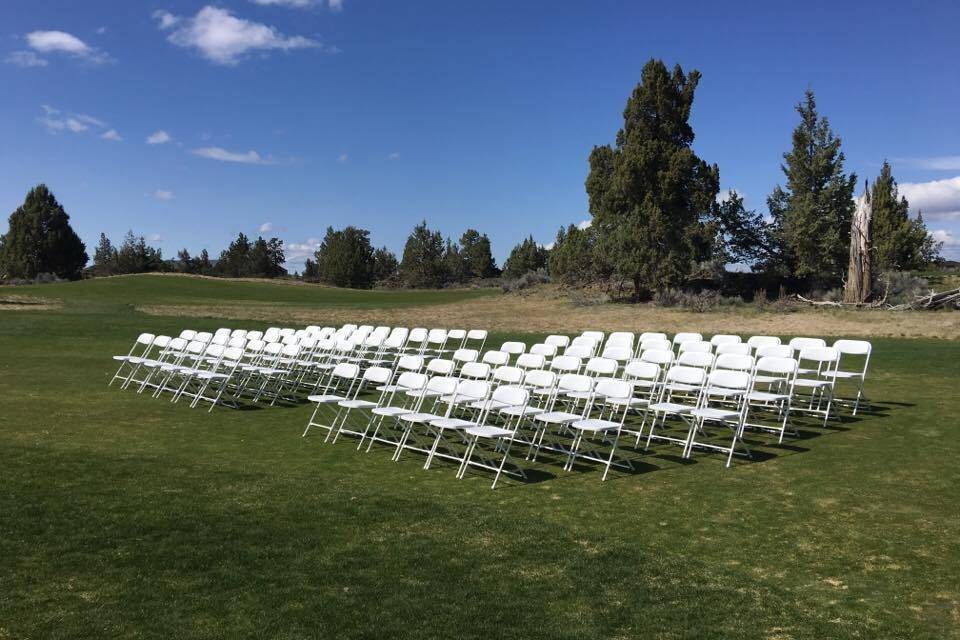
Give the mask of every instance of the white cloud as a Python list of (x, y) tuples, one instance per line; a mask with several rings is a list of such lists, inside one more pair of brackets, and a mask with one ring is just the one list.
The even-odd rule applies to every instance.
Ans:
[(303, 243), (284, 243), (284, 251), (287, 264), (297, 264), (302, 265), (306, 258), (312, 259), (315, 253), (320, 246), (321, 240), (317, 238), (309, 238)]
[(115, 129), (110, 129), (102, 134), (101, 133), (101, 138), (109, 141), (120, 142), (124, 140)]
[(948, 171), (960, 171), (960, 155), (942, 156), (919, 158), (903, 158), (895, 159), (894, 162), (904, 164), (911, 167), (925, 170)]
[(152, 197), (158, 200), (167, 201), (174, 199), (174, 193), (170, 190), (157, 189), (153, 192)]
[(261, 224), (258, 230), (259, 232), (264, 233), (270, 232), (274, 230), (273, 222), (266, 222)]
[(348, 154), (344, 153), (343, 153), (338, 156), (337, 161), (338, 163), (343, 164), (347, 163), (348, 161)]
[(27, 44), (35, 51), (42, 53), (62, 53), (95, 64), (101, 64), (112, 61), (109, 55), (89, 45), (79, 38), (67, 32), (55, 30), (38, 30), (26, 34)]
[(899, 183), (899, 192), (908, 199), (911, 212), (915, 215), (921, 211), (926, 219), (960, 219), (960, 175), (952, 178), (919, 183)]
[(14, 51), (7, 55), (5, 59), (6, 63), (11, 64), (25, 68), (38, 67), (47, 67), (48, 61), (40, 57), (32, 51)]
[(941, 229), (934, 231), (930, 234), (935, 241), (943, 243), (944, 247), (956, 247), (960, 246), (960, 239), (954, 235), (952, 231)]
[(583, 230), (591, 227), (592, 225), (592, 219), (588, 219), (580, 222), (576, 225), (579, 229)]
[(396, 160), (400, 158), (401, 157), (399, 152), (391, 152), (387, 157), (388, 160)]
[(98, 28), (97, 27), (96, 32), (98, 35), (102, 35), (106, 33), (108, 29), (106, 26), (102, 26)]
[(172, 139), (170, 135), (166, 131), (162, 130), (158, 130), (150, 135), (146, 138), (146, 144), (162, 144), (170, 142)]
[(255, 51), (281, 50), (285, 51), (308, 48), (322, 49), (332, 54), (338, 51), (335, 47), (326, 46), (318, 41), (301, 36), (285, 36), (273, 27), (233, 16), (229, 10), (206, 5), (193, 17), (182, 18), (163, 11), (155, 12), (154, 17), (158, 20), (160, 29), (169, 31), (168, 41), (177, 46), (196, 49), (207, 59), (217, 64), (235, 65), (248, 53)]
[(555, 247), (555, 242), (551, 242), (540, 246), (545, 249), (547, 250), (551, 250)]
[(343, 9), (344, 0), (329, 0), (328, 3), (330, 10), (339, 12)]
[(166, 239), (160, 234), (155, 233), (149, 235), (146, 240), (152, 243), (161, 243)]
[(205, 158), (226, 162), (230, 162), (246, 164), (263, 165), (275, 164), (275, 161), (269, 157), (263, 157), (254, 150), (250, 150), (244, 153), (232, 152), (219, 147), (205, 147), (192, 150), (192, 154)]
[(66, 132), (77, 134), (85, 133), (94, 129), (99, 129), (101, 138), (110, 141), (121, 141), (122, 138), (117, 131), (111, 128), (101, 119), (85, 114), (65, 113), (58, 109), (47, 105), (41, 105), (44, 114), (36, 119), (47, 129), (48, 133), (55, 134)]
[(317, 0), (250, 0), (255, 4), (263, 6), (281, 6), (297, 8), (308, 8), (317, 4)]

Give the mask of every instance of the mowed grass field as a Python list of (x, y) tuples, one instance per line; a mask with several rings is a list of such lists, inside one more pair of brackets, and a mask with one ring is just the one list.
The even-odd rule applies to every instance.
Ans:
[[(250, 320), (152, 316), (135, 309), (150, 302), (220, 308), (250, 300), (259, 304), (354, 308), (359, 322), (368, 308), (415, 311), (429, 327), (434, 305), (494, 295), (489, 292), (360, 292), (274, 284), (134, 277), (12, 289), (16, 295), (40, 296), (56, 304), (34, 310), (0, 310), (0, 638), (598, 638), (960, 638), (960, 401), (957, 396), (960, 342), (877, 339), (867, 388), (873, 410), (820, 427), (812, 420), (797, 420), (801, 436), (777, 447), (771, 437), (751, 435), (757, 458), (724, 470), (721, 457), (702, 453), (682, 462), (679, 448), (661, 444), (645, 454), (626, 447), (634, 472), (613, 471), (604, 484), (596, 467), (584, 464), (567, 473), (549, 456), (529, 467), (529, 481), (505, 480), (492, 492), (489, 475), (475, 471), (459, 482), (451, 465), (439, 463), (427, 472), (412, 453), (394, 464), (384, 447), (357, 453), (354, 439), (323, 445), (321, 432), (299, 437), (312, 409), (306, 404), (241, 411), (218, 408), (210, 413), (108, 386), (115, 353), (125, 353), (139, 331), (174, 334), (183, 328), (252, 327)], [(487, 342), (494, 347), (508, 337), (532, 340), (519, 314), (516, 332), (499, 332)]]

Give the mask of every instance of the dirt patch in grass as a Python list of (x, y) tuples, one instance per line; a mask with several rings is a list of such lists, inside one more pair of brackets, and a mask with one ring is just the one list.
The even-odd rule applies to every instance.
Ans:
[(692, 329), (706, 334), (725, 333), (791, 336), (802, 335), (933, 338), (960, 339), (960, 312), (896, 312), (869, 310), (802, 309), (789, 313), (759, 311), (749, 306), (701, 313), (648, 305), (608, 304), (578, 306), (558, 292), (549, 289), (522, 296), (514, 295), (493, 296), (451, 304), (440, 304), (427, 307), (385, 309), (314, 308), (264, 304), (253, 307), (237, 305), (190, 306), (184, 305), (143, 305), (138, 310), (152, 315), (225, 318), (253, 321), (260, 324), (319, 325), (351, 322), (407, 326), (485, 328), (493, 331), (546, 333), (583, 331), (587, 329), (673, 332)]
[(25, 311), (48, 310), (58, 309), (62, 306), (59, 301), (40, 297), (15, 295), (5, 295), (0, 297), (0, 311)]

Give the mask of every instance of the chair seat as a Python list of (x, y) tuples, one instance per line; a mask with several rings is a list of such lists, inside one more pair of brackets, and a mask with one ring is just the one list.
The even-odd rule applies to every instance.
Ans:
[(786, 394), (782, 394), (758, 391), (754, 391), (747, 395), (747, 399), (751, 401), (768, 402), (775, 402), (788, 399), (790, 397)]
[(512, 436), (514, 432), (500, 427), (489, 425), (477, 426), (469, 427), (465, 430), (467, 434), (479, 437), (490, 438), (496, 438)]
[(572, 391), (565, 394), (567, 398), (580, 399), (590, 399), (594, 394), (593, 392), (585, 391)]
[(324, 404), (338, 402), (345, 400), (345, 398), (341, 396), (329, 394), (325, 394), (323, 395), (311, 395), (307, 398), (309, 402), (312, 402)]
[(809, 388), (815, 388), (823, 386), (827, 386), (831, 383), (827, 380), (815, 379), (801, 378), (797, 378), (794, 382), (795, 386)]
[(862, 372), (838, 371), (835, 374), (837, 378), (846, 379), (858, 378), (862, 377)]
[(606, 420), (596, 419), (584, 419), (572, 423), (571, 427), (578, 430), (584, 431), (597, 432), (613, 430), (617, 429), (620, 425), (620, 423)]
[(650, 409), (656, 412), (664, 413), (685, 414), (693, 411), (695, 407), (688, 405), (670, 402), (660, 402), (649, 406)]
[(157, 360), (149, 359), (141, 359), (140, 364), (141, 366), (145, 366), (149, 368), (155, 368), (160, 366), (166, 363)]
[(756, 383), (767, 384), (771, 384), (783, 381), (785, 378), (779, 376), (757, 375), (753, 378)]
[(475, 401), (467, 405), (471, 408), (486, 410), (493, 410), (505, 408), (509, 406), (509, 404), (498, 400), (490, 399), (486, 400)]
[(669, 383), (664, 385), (667, 390), (681, 392), (688, 392), (699, 391), (700, 387), (697, 385), (693, 385), (681, 383)]
[(116, 355), (112, 356), (114, 360), (121, 361), (128, 361), (133, 362), (135, 358), (134, 356), (122, 355)]
[(432, 420), (429, 422), (430, 426), (443, 430), (449, 429), (454, 430), (462, 430), (472, 426), (477, 426), (476, 423), (469, 421), (456, 418), (440, 418), (442, 419)]
[(637, 406), (649, 404), (649, 400), (638, 398), (605, 398), (602, 403), (609, 405), (622, 406), (626, 405), (631, 406)]
[(399, 419), (413, 423), (427, 423), (433, 420), (442, 418), (444, 416), (439, 416), (434, 414), (418, 412), (414, 413), (406, 413), (399, 415)]
[(738, 389), (732, 389), (721, 387), (708, 387), (705, 392), (711, 396), (718, 397), (737, 397), (744, 394), (746, 390)]
[(202, 379), (228, 379), (230, 375), (222, 373), (206, 371), (199, 371), (196, 373), (196, 377)]
[(554, 424), (568, 424), (581, 419), (583, 415), (560, 411), (552, 411), (534, 415), (534, 419), (542, 422)]
[(692, 411), (691, 414), (700, 418), (715, 420), (731, 420), (739, 417), (739, 413), (735, 411), (721, 409), (710, 407), (703, 408), (699, 408)]
[(407, 413), (411, 413), (411, 410), (399, 407), (385, 406), (387, 407), (378, 407), (373, 409), (371, 413), (375, 414), (375, 415), (391, 417), (398, 416)]
[(354, 409), (359, 408), (370, 408), (377, 407), (377, 403), (375, 402), (364, 400), (355, 399), (351, 400), (345, 400), (338, 402), (338, 406), (346, 408)]

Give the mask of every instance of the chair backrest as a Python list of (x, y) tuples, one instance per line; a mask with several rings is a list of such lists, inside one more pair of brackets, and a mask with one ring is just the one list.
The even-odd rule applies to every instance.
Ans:
[(547, 358), (555, 356), (557, 352), (557, 346), (555, 345), (543, 343), (539, 343), (531, 346), (529, 353), (537, 355), (541, 355)]
[(702, 334), (691, 332), (678, 332), (673, 339), (673, 344), (676, 345), (682, 344), (686, 342), (702, 342), (703, 340)]
[(459, 379), (448, 376), (434, 376), (429, 379), (426, 386), (426, 391), (438, 393), (444, 395), (451, 395), (456, 391)]
[(716, 345), (715, 351), (718, 356), (727, 354), (748, 355), (751, 353), (751, 347), (745, 343), (742, 342), (738, 343), (723, 343)]
[(799, 351), (805, 348), (814, 347), (822, 347), (826, 346), (826, 341), (820, 338), (800, 337), (794, 337), (788, 343), (794, 350)]
[(425, 342), (427, 338), (428, 334), (428, 330), (424, 328), (419, 327), (411, 330), (408, 335), (407, 342), (411, 344), (421, 344)]
[(755, 362), (754, 357), (750, 355), (732, 354), (721, 354), (716, 357), (714, 364), (714, 369), (721, 369), (741, 371), (749, 371), (753, 369)]
[(300, 345), (296, 344), (287, 344), (282, 347), (281, 351), (281, 355), (285, 357), (292, 358), (299, 356), (301, 349)]
[(428, 377), (424, 374), (408, 371), (402, 373), (396, 381), (396, 385), (410, 391), (417, 391), (425, 388), (428, 380)]
[(493, 370), (492, 375), (492, 379), (498, 383), (509, 384), (520, 384), (524, 378), (524, 370), (518, 367), (500, 366)]
[(666, 381), (673, 383), (677, 383), (696, 386), (703, 385), (706, 379), (706, 372), (704, 369), (679, 365), (674, 365), (669, 368), (666, 375)]
[(225, 346), (229, 342), (230, 338), (229, 332), (223, 333), (214, 334), (210, 342), (212, 344), (221, 346)]
[(257, 339), (251, 339), (247, 341), (246, 348), (246, 353), (250, 355), (255, 355), (260, 353), (264, 348), (266, 344), (263, 340)]
[(625, 366), (624, 371), (624, 377), (629, 380), (651, 382), (655, 382), (659, 380), (661, 375), (661, 367), (657, 364), (651, 362), (637, 361), (632, 361)]
[(181, 331), (178, 337), (182, 338), (189, 341), (194, 339), (197, 333), (195, 330), (186, 329)]
[(453, 329), (447, 332), (447, 336), (448, 340), (458, 341), (462, 343), (466, 338), (467, 332), (463, 329)]
[(571, 349), (586, 349), (591, 357), (596, 351), (599, 343), (597, 339), (591, 336), (580, 335), (582, 336), (575, 337), (565, 351), (565, 353)]
[(375, 366), (366, 369), (363, 374), (362, 380), (367, 383), (381, 385), (388, 383), (392, 376), (392, 372), (389, 368)]
[(264, 354), (270, 356), (276, 356), (280, 354), (280, 352), (284, 345), (278, 342), (270, 342), (266, 344), (263, 350)]
[(187, 354), (188, 353), (195, 356), (201, 354), (207, 346), (206, 342), (193, 340), (189, 342), (185, 350)]
[(564, 374), (560, 376), (557, 387), (560, 392), (589, 392), (593, 390), (594, 382), (594, 378), (586, 375), (578, 374)]
[(176, 338), (172, 338), (167, 345), (167, 352), (174, 354), (182, 352), (186, 347), (189, 341), (183, 338), (178, 337)]
[(611, 376), (615, 374), (619, 366), (618, 362), (612, 359), (599, 357), (594, 357), (589, 360), (585, 368), (585, 372), (595, 376)]
[(716, 346), (723, 344), (738, 344), (742, 342), (742, 338), (738, 335), (730, 334), (717, 334), (711, 337), (710, 343)]
[(491, 367), (488, 363), (473, 362), (469, 362), (464, 364), (460, 371), (460, 376), (465, 378), (484, 379), (489, 378), (491, 371)]
[(765, 357), (793, 358), (794, 354), (794, 350), (790, 345), (774, 344), (770, 344), (768, 345), (761, 345), (756, 350), (756, 357), (760, 358)]
[(248, 340), (262, 340), (263, 336), (263, 332), (258, 330), (248, 331), (246, 336)]
[(437, 358), (429, 361), (426, 366), (426, 371), (432, 374), (443, 376), (448, 376), (455, 370), (455, 363), (451, 360)]
[(397, 361), (397, 369), (403, 369), (409, 371), (418, 372), (423, 366), (423, 357), (416, 355), (402, 355)]
[(631, 398), (633, 394), (633, 387), (629, 382), (622, 380), (605, 378), (598, 381), (595, 390), (597, 395), (603, 398), (622, 400)]
[(456, 396), (463, 398), (470, 398), (476, 400), (486, 399), (490, 392), (490, 386), (488, 382), (481, 380), (460, 380), (456, 387)]
[(461, 348), (454, 351), (452, 358), (454, 361), (464, 363), (474, 362), (478, 359), (479, 355), (478, 351), (471, 349), (465, 349)]
[(247, 336), (248, 331), (244, 329), (235, 329), (230, 334), (231, 338), (239, 337), (244, 338)]
[(582, 365), (581, 359), (577, 357), (566, 355), (555, 357), (551, 362), (550, 369), (557, 371), (565, 371), (569, 372), (574, 371), (579, 371)]
[(792, 358), (788, 358), (769, 356), (759, 357), (754, 368), (754, 372), (768, 374), (781, 375), (789, 378), (796, 374), (798, 367), (797, 361)]
[(143, 345), (152, 345), (156, 336), (150, 333), (142, 333), (137, 337), (136, 343)]
[(508, 364), (511, 355), (502, 351), (491, 351), (486, 352), (483, 356), (481, 361), (492, 366), (500, 366)]
[(494, 389), (492, 396), (493, 400), (508, 406), (524, 406), (528, 404), (529, 400), (529, 391), (522, 387), (514, 385), (503, 385)]
[(523, 353), (526, 351), (526, 347), (525, 343), (516, 341), (509, 341), (511, 342), (506, 342), (501, 345), (500, 351), (507, 353), (511, 355), (518, 355)]
[(697, 342), (693, 341), (680, 343), (678, 351), (681, 354), (689, 352), (708, 353), (712, 353), (713, 349), (713, 344), (710, 342), (701, 341)]
[(604, 347), (612, 345), (624, 346), (631, 348), (634, 342), (635, 338), (634, 334), (631, 332), (626, 332), (623, 331), (619, 332), (612, 332), (608, 337)]
[(223, 345), (214, 343), (210, 343), (212, 344), (207, 345), (203, 353), (208, 357), (215, 359), (221, 358), (224, 352), (225, 348)]
[(657, 339), (665, 341), (669, 341), (666, 333), (656, 332), (644, 332), (640, 334), (639, 339), (641, 342), (645, 340), (652, 339)]
[(801, 350), (798, 357), (798, 362), (802, 363), (805, 361), (811, 363), (816, 364), (818, 370), (824, 373), (831, 372), (836, 373), (836, 366), (839, 362), (840, 358), (840, 351), (833, 347), (812, 347)]
[(668, 351), (672, 350), (672, 346), (670, 342), (663, 338), (655, 337), (642, 340), (639, 349), (640, 353), (650, 350), (664, 350)]
[(619, 362), (625, 362), (629, 360), (633, 357), (633, 351), (631, 347), (624, 345), (608, 345), (605, 347), (602, 353), (602, 357), (612, 359)]
[(229, 336), (231, 334), (232, 330), (229, 328), (218, 328), (214, 333), (215, 336), (221, 335), (225, 335)]
[(241, 336), (231, 337), (227, 344), (228, 348), (235, 348), (244, 349), (246, 345), (247, 341), (245, 337)]
[(584, 331), (581, 333), (581, 337), (589, 338), (593, 340), (597, 344), (601, 343), (604, 338), (604, 332), (600, 331)]
[(714, 363), (714, 357), (712, 353), (706, 353), (698, 351), (687, 351), (679, 355), (675, 363), (682, 366), (695, 367), (709, 369), (713, 367)]
[(405, 330), (398, 332), (391, 332), (384, 341), (383, 346), (384, 348), (394, 350), (401, 348), (406, 343), (407, 335), (407, 331)]
[(524, 374), (523, 384), (525, 387), (538, 388), (553, 388), (557, 382), (557, 375), (555, 372), (546, 370), (532, 370)]
[(169, 336), (164, 335), (160, 335), (155, 337), (152, 343), (153, 345), (162, 349), (168, 346), (172, 338)]
[(835, 341), (832, 347), (844, 355), (858, 355), (869, 356), (872, 351), (872, 345), (869, 341), (844, 339)]
[(582, 344), (572, 344), (565, 349), (563, 355), (583, 359), (592, 357), (594, 353), (594, 349), (593, 346), (581, 343)]
[(543, 355), (528, 353), (518, 355), (515, 366), (526, 369), (542, 369), (545, 365), (545, 359)]
[(642, 351), (640, 361), (647, 362), (663, 365), (668, 365), (672, 363), (674, 359), (674, 353), (669, 349), (654, 349)]
[(467, 332), (466, 337), (467, 340), (484, 340), (487, 338), (488, 334), (487, 330), (477, 329), (472, 329)]
[(336, 365), (333, 370), (331, 375), (339, 378), (348, 379), (356, 378), (359, 374), (359, 366), (355, 363), (349, 363), (341, 362)]
[(244, 352), (243, 347), (237, 347), (229, 346), (223, 351), (222, 358), (222, 362), (226, 363), (228, 362), (234, 366), (242, 359)]
[(570, 343), (570, 339), (569, 336), (561, 335), (549, 335), (544, 341), (545, 344), (552, 345), (558, 348), (558, 349), (567, 347)]
[(751, 348), (756, 349), (763, 346), (777, 345), (781, 344), (781, 338), (774, 336), (752, 336), (747, 341), (747, 343)]
[(445, 343), (447, 339), (447, 331), (444, 329), (432, 329), (428, 332), (427, 341), (430, 344), (437, 345), (441, 345)]
[(751, 374), (745, 371), (721, 369), (710, 372), (708, 378), (708, 386), (715, 389), (736, 390), (748, 390), (751, 379)]

